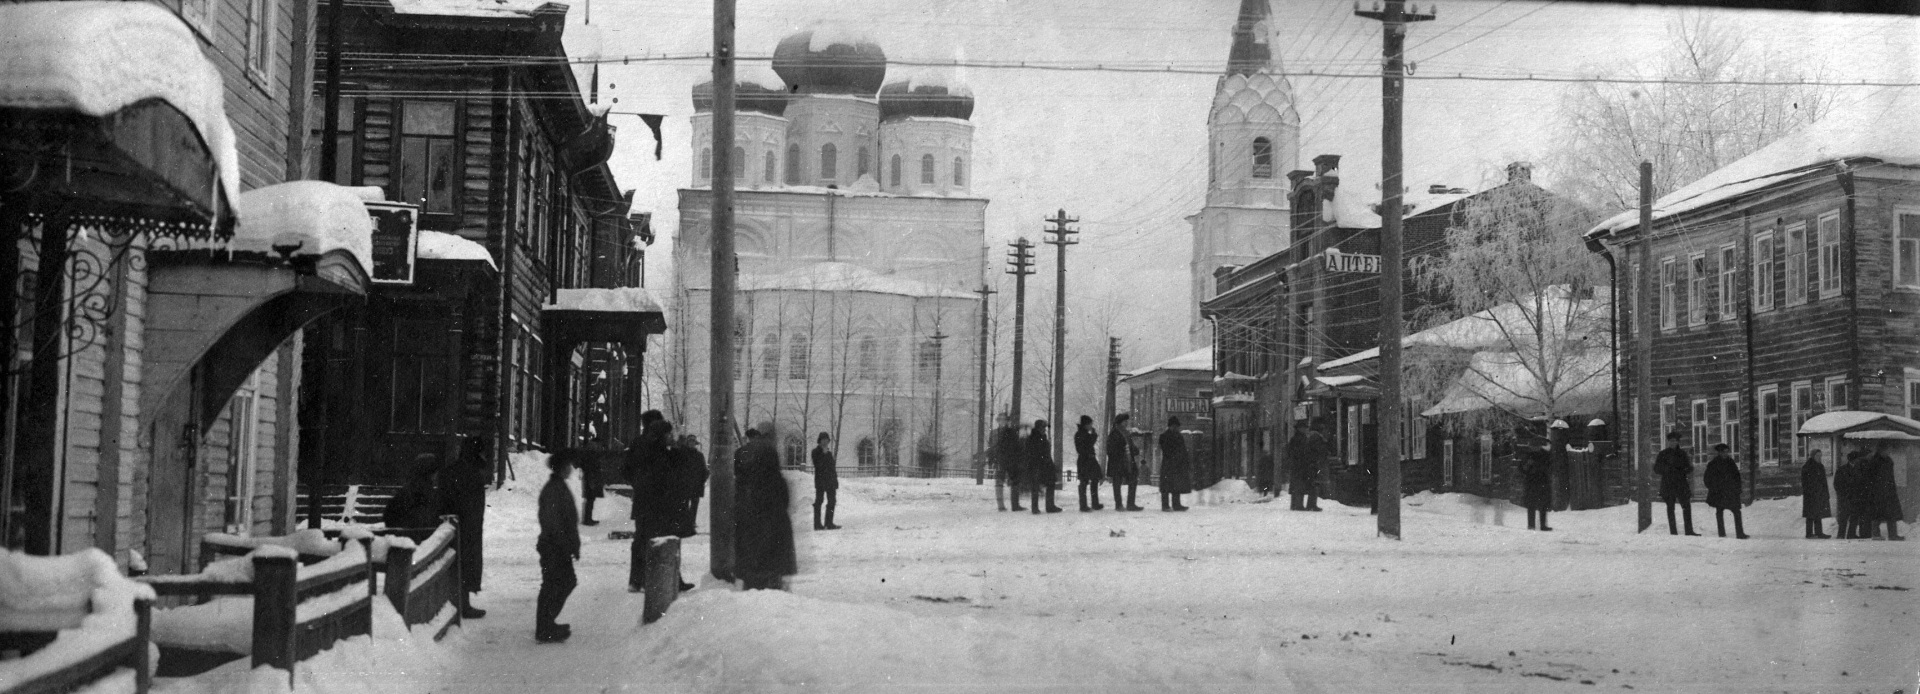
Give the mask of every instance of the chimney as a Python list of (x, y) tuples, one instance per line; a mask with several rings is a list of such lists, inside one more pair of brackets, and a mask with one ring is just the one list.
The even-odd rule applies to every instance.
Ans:
[(1518, 161), (1507, 164), (1508, 183), (1531, 183), (1532, 166), (1531, 162)]
[(1290, 189), (1297, 189), (1301, 181), (1313, 175), (1314, 171), (1304, 170), (1294, 170), (1287, 173), (1286, 176), (1290, 183)]
[(1315, 175), (1323, 175), (1331, 171), (1338, 171), (1341, 155), (1333, 154), (1323, 154), (1314, 157), (1312, 160), (1315, 166)]

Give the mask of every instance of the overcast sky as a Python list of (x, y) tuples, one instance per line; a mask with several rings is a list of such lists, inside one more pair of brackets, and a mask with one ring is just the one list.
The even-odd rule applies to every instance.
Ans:
[[(1154, 65), (1207, 74), (1086, 72), (964, 67), (959, 75), (976, 97), (973, 191), (989, 201), (987, 241), (997, 248), (1021, 234), (1039, 240), (1043, 217), (1062, 207), (1081, 219), (1081, 244), (1069, 252), (1070, 308), (1120, 297), (1133, 309), (1122, 326), (1128, 369), (1174, 355), (1184, 348), (1190, 227), (1183, 218), (1200, 210), (1205, 190), (1206, 117), (1218, 75), (1224, 68), (1239, 0), (1105, 0), (1083, 3), (1018, 0), (741, 0), (737, 48), (743, 59), (770, 56), (780, 37), (827, 22), (869, 35), (895, 60), (1027, 61), (1058, 64)], [(1406, 44), (1420, 74), (1622, 75), (1635, 64), (1651, 65), (1664, 44), (1673, 8), (1506, 1), (1442, 2), (1437, 21), (1413, 25)], [(1506, 161), (1547, 159), (1556, 137), (1556, 110), (1567, 84), (1412, 79), (1406, 103), (1406, 183), (1414, 189), (1437, 183), (1478, 189), (1497, 182)], [(677, 220), (677, 189), (690, 183), (690, 87), (710, 79), (710, 62), (653, 60), (602, 68), (602, 99), (617, 98), (616, 111), (666, 114), (664, 159), (652, 159), (653, 143), (638, 117), (616, 116), (621, 138), (612, 164), (621, 186), (638, 189), (636, 210), (652, 210), (660, 240), (649, 254), (649, 285), (667, 287), (671, 243)], [(1728, 15), (1781, 61), (1820, 66), (1833, 78), (1915, 80), (1916, 20), (1900, 17), (1741, 12)], [(567, 37), (571, 54), (639, 57), (705, 54), (711, 47), (711, 4), (646, 0), (575, 0)], [(1378, 181), (1380, 125), (1380, 80), (1297, 76), (1292, 79), (1303, 127), (1299, 169), (1320, 153), (1344, 154), (1343, 179)], [(1289, 71), (1377, 73), (1381, 46), (1380, 24), (1353, 16), (1351, 3), (1274, 0), (1274, 50)], [(741, 75), (777, 84), (766, 61), (742, 60)], [(1053, 253), (1041, 253), (1040, 278), (1051, 276)], [(1542, 168), (1535, 175), (1551, 184), (1555, 172)], [(1862, 90), (1841, 92), (1839, 105)], [(991, 281), (1010, 280), (996, 268)]]

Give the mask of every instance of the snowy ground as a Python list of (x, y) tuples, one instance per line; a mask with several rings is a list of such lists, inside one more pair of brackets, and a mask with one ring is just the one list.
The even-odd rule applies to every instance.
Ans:
[[(1796, 500), (1762, 502), (1748, 510), (1749, 541), (1714, 538), (1710, 512), (1695, 509), (1704, 537), (1633, 534), (1632, 507), (1553, 515), (1553, 533), (1527, 532), (1523, 511), (1453, 495), (1409, 498), (1403, 542), (1376, 539), (1368, 512), (1327, 503), (1325, 513), (1295, 513), (1236, 491), (1203, 494), (1188, 514), (1076, 512), (1042, 516), (994, 512), (991, 488), (965, 480), (853, 479), (843, 481), (838, 531), (812, 532), (806, 512), (795, 516), (803, 570), (789, 592), (738, 592), (705, 576), (709, 549), (704, 532), (686, 545), (684, 575), (701, 583), (656, 624), (638, 627), (641, 596), (625, 593), (627, 543), (605, 537), (631, 523), (612, 520), (588, 531), (578, 589), (562, 617), (575, 631), (563, 646), (532, 643), (532, 604), (537, 585), (533, 501), (543, 470), (493, 495), (488, 520), (487, 584), (477, 603), (493, 611), (433, 649), (418, 667), (384, 667), (359, 673), (341, 662), (303, 679), (300, 691), (601, 692), (953, 691), (1512, 692), (1612, 689), (1669, 692), (1917, 692), (1920, 670), (1920, 542), (1803, 541)], [(626, 500), (615, 498), (598, 512), (604, 520), (626, 516)]]

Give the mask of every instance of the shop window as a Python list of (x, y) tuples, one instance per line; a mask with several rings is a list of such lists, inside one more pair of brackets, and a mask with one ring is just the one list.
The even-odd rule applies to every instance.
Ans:
[(398, 149), (397, 200), (420, 205), (423, 213), (451, 214), (456, 211), (456, 197), (461, 189), (457, 165), (459, 160), (459, 142), (456, 136), (457, 104), (449, 101), (401, 100), (400, 105), (401, 134)]

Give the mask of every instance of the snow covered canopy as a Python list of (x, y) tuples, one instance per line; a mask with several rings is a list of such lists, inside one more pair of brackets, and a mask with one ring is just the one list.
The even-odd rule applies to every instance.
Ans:
[[(1495, 407), (1518, 416), (1530, 418), (1602, 411), (1609, 408), (1611, 355), (1603, 349), (1562, 355), (1557, 369), (1538, 368), (1512, 352), (1481, 351), (1474, 354), (1465, 370), (1449, 386), (1441, 401), (1420, 414), (1427, 417), (1476, 411)], [(1544, 383), (1540, 371), (1553, 372), (1558, 383)]]
[[(1881, 89), (1850, 105), (1835, 105), (1825, 117), (1654, 201), (1652, 216), (1655, 221), (1725, 201), (1848, 159), (1871, 159), (1902, 166), (1920, 166), (1920, 139), (1911, 135), (1912, 122), (1920, 118), (1920, 91), (1909, 89)], [(1638, 210), (1627, 210), (1606, 219), (1587, 233), (1588, 238), (1607, 236), (1634, 227), (1638, 222)]]
[(803, 291), (864, 292), (924, 298), (949, 298), (977, 300), (979, 295), (878, 272), (864, 266), (838, 262), (814, 263), (788, 272), (773, 274), (741, 274), (738, 278), (738, 291), (786, 290)]
[(364, 204), (369, 195), (379, 200), (379, 188), (350, 188), (323, 181), (301, 180), (268, 186), (243, 193), (239, 199), (239, 223), (229, 246), (232, 250), (276, 254), (280, 248), (294, 247), (293, 256), (322, 256), (336, 252), (346, 253), (359, 263), (362, 274), (370, 274), (373, 266), (371, 236), (374, 223)]
[(647, 336), (664, 332), (666, 327), (662, 309), (645, 288), (607, 288), (558, 289), (554, 300), (542, 307), (542, 320), (547, 343), (561, 347), (557, 352), (550, 349), (550, 354), (570, 354), (572, 344), (582, 341), (620, 342), (635, 350), (644, 350)]
[(1865, 411), (1838, 411), (1820, 414), (1806, 420), (1796, 433), (1803, 436), (1814, 435), (1840, 434), (1847, 438), (1903, 438), (1899, 436), (1871, 435), (1862, 434), (1904, 434), (1910, 436), (1920, 436), (1920, 421), (1894, 414)]
[(497, 271), (497, 265), (485, 247), (478, 243), (455, 234), (422, 229), (419, 233), (417, 248), (417, 257), (422, 260), (476, 261), (483, 262)]
[[(11, 133), (0, 141), (6, 156), (64, 156), (67, 160), (51, 163), (75, 172), (78, 180), (67, 182), (88, 196), (134, 205), (177, 208), (182, 198), (197, 207), (197, 225), (223, 229), (232, 219), (231, 203), (239, 197), (238, 161), (232, 130), (224, 111), (224, 92), (220, 73), (204, 56), (192, 31), (176, 16), (156, 3), (74, 1), (0, 4), (0, 109), (26, 111), (29, 118), (12, 126), (34, 128), (34, 114), (76, 113), (102, 120), (98, 133), (86, 129), (57, 132), (57, 127), (46, 123), (39, 134)], [(15, 146), (52, 137), (72, 138), (63, 147), (14, 150)], [(154, 180), (169, 190), (144, 190)], [(198, 148), (176, 146), (181, 141), (197, 143)], [(86, 177), (108, 174), (99, 182)]]
[(1123, 374), (1122, 379), (1134, 378), (1157, 371), (1204, 371), (1211, 372), (1213, 368), (1213, 347), (1205, 347)]
[(493, 17), (504, 18), (527, 17), (543, 11), (565, 13), (566, 5), (545, 0), (390, 0), (395, 14), (471, 17)]

